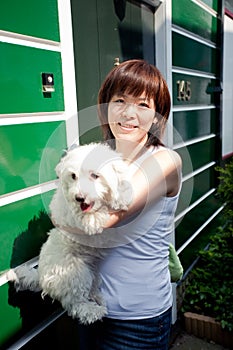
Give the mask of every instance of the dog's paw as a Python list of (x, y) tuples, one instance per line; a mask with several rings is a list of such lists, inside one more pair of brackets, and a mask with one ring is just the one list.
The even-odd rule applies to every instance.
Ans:
[(15, 273), (14, 269), (12, 269), (8, 270), (5, 274), (6, 278), (7, 281), (12, 282), (18, 282), (18, 278), (16, 272)]
[(99, 305), (93, 302), (88, 302), (90, 303), (85, 303), (81, 305), (80, 306), (78, 318), (82, 324), (90, 324), (102, 319), (107, 313), (107, 308), (103, 305)]
[(41, 291), (41, 287), (39, 285), (39, 280), (38, 271), (34, 268), (30, 267), (26, 265), (22, 265), (14, 269), (14, 275), (12, 272), (12, 280), (14, 281), (15, 287), (17, 291), (21, 290), (30, 290), (35, 292), (40, 291)]
[(98, 305), (97, 303), (91, 301), (89, 302), (82, 302), (72, 306), (67, 309), (68, 314), (73, 318), (77, 318), (83, 324), (90, 324), (102, 319), (107, 313), (107, 309), (106, 306), (102, 305)]
[(104, 225), (109, 217), (108, 216), (107, 214), (100, 212), (96, 212), (96, 213), (91, 215), (85, 216), (82, 219), (82, 228), (86, 234), (91, 235), (98, 234), (102, 233)]
[(95, 300), (93, 301), (95, 302), (99, 305), (103, 305), (101, 306), (105, 305), (105, 302), (103, 297), (101, 293), (96, 293), (92, 295), (90, 295), (91, 300)]

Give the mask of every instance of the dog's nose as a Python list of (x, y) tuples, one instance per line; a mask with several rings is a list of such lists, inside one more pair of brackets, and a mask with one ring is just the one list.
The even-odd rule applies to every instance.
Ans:
[(77, 202), (83, 203), (84, 202), (84, 198), (82, 197), (80, 197), (76, 195), (75, 198)]

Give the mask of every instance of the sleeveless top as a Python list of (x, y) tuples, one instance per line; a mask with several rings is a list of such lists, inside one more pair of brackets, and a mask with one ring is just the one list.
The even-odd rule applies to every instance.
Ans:
[[(125, 320), (148, 318), (157, 316), (169, 309), (172, 305), (172, 288), (170, 280), (169, 263), (169, 243), (174, 230), (174, 217), (178, 199), (178, 195), (171, 197), (162, 197), (157, 201), (133, 217), (122, 223), (118, 227), (114, 228), (116, 237), (118, 237), (118, 243), (112, 248), (107, 248), (105, 257), (101, 262), (99, 267), (102, 280), (101, 289), (102, 294), (107, 306), (108, 313), (106, 317)], [(163, 147), (157, 147), (151, 152), (155, 153)], [(141, 160), (146, 159), (144, 154)]]

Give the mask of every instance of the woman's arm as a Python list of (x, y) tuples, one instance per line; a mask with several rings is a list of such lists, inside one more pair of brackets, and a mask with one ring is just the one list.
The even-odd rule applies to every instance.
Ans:
[(132, 187), (133, 198), (129, 209), (126, 211), (110, 212), (110, 218), (104, 228), (109, 228), (115, 225), (124, 219), (139, 211), (149, 204), (156, 201), (162, 196), (166, 196), (170, 197), (175, 196), (178, 192), (180, 187), (182, 162), (180, 156), (174, 151), (167, 149), (154, 153), (144, 161), (138, 168), (130, 180)]

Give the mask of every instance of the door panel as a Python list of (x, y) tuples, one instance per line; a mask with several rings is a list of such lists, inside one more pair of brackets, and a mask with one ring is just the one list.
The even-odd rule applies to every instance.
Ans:
[(91, 141), (101, 139), (101, 134), (97, 125), (97, 119), (92, 107), (96, 105), (98, 92), (101, 83), (107, 74), (114, 67), (115, 57), (121, 61), (134, 58), (143, 58), (147, 59), (153, 63), (155, 62), (154, 35), (154, 15), (150, 8), (144, 7), (136, 2), (126, 1), (126, 7), (115, 6), (114, 0), (104, 0), (102, 1), (92, 0), (88, 2), (71, 0), (72, 10), (73, 29), (74, 41), (75, 63), (79, 117), (80, 139), (83, 144)]

